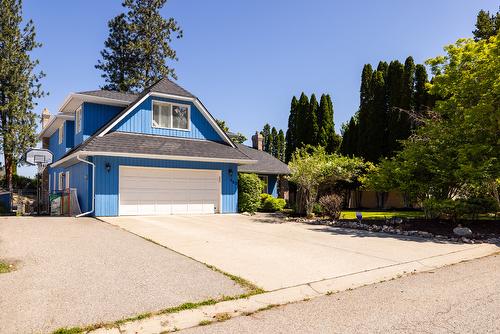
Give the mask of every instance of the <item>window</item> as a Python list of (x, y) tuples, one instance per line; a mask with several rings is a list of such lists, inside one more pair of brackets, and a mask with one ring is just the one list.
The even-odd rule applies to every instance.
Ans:
[(64, 182), (64, 173), (62, 172), (60, 172), (58, 176), (58, 190), (63, 190), (64, 188), (63, 184)]
[(154, 101), (153, 104), (153, 127), (163, 128), (167, 128), (185, 130), (189, 130), (190, 116), (190, 106), (186, 105), (177, 104)]
[(64, 132), (64, 122), (59, 128), (58, 135), (59, 139), (58, 137), (58, 143), (61, 144), (62, 144), (63, 140)]
[(65, 183), (64, 188), (66, 189), (70, 188), (70, 173), (68, 170), (65, 174)]
[(81, 131), (82, 115), (82, 108), (81, 106), (76, 110), (75, 115), (75, 123), (76, 133), (78, 133)]
[(53, 182), (53, 186), (52, 190), (54, 193), (57, 189), (57, 183), (56, 185), (57, 179), (56, 174), (54, 171)]
[(263, 189), (262, 192), (268, 194), (269, 194), (268, 180), (268, 176), (264, 175), (260, 175), (258, 176), (261, 181), (263, 185)]

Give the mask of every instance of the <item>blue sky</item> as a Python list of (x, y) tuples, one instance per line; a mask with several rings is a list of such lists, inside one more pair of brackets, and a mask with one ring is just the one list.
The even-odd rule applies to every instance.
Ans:
[[(178, 53), (179, 61), (172, 64), (179, 78), (178, 83), (199, 97), (216, 118), (224, 119), (233, 131), (240, 131), (248, 137), (267, 122), (286, 131), (290, 100), (293, 95), (328, 93), (333, 97), (336, 130), (358, 109), (360, 76), (363, 64), (395, 59), (403, 60), (411, 54), (417, 63), (443, 53), (442, 48), (459, 38), (471, 36), (477, 12), (482, 8), (493, 12), (498, 9), (498, 2), (493, 0), (450, 0), (390, 1), (278, 0), (226, 1), (169, 0), (162, 11), (163, 16), (175, 18), (183, 28), (184, 37), (173, 44)], [(107, 21), (122, 11), (121, 0), (81, 0), (24, 0), (24, 17), (33, 19), (37, 29), (37, 38), (44, 46), (33, 53), (40, 61), (40, 67), (47, 75), (43, 81), (44, 89), (51, 94), (40, 100), (36, 113), (45, 107), (56, 113), (67, 93), (95, 89), (102, 83), (99, 71), (94, 68), (108, 33)], [(24, 175), (33, 175), (33, 168), (22, 168), (18, 171)]]

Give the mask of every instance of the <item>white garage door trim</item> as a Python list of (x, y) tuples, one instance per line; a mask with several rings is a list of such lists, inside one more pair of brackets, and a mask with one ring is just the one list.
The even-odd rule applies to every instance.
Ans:
[[(210, 202), (205, 204), (203, 199), (196, 200), (202, 202), (200, 208), (200, 203), (190, 203), (190, 199), (185, 203), (178, 204), (180, 211), (176, 209), (174, 203), (163, 203), (159, 204), (158, 202), (144, 204), (148, 209), (140, 211), (138, 203), (134, 214), (129, 207), (129, 210), (122, 208), (122, 195), (129, 196), (123, 189), (124, 184), (123, 180), (126, 176), (122, 175), (129, 170), (141, 170), (141, 176), (143, 171), (145, 174), (149, 171), (155, 171), (158, 175), (158, 172), (164, 172), (167, 177), (169, 172), (173, 173), (180, 172), (180, 177), (184, 176), (185, 179), (189, 179), (187, 176), (192, 173), (197, 173), (215, 177), (217, 185), (216, 187), (217, 195), (210, 196), (210, 190), (207, 195), (207, 199), (211, 202), (214, 198), (216, 202), (216, 208), (215, 213), (222, 212), (221, 204), (222, 204), (222, 170), (202, 169), (172, 168), (132, 166), (119, 166), (118, 177), (118, 215), (157, 215), (180, 214), (192, 214), (210, 213), (206, 210), (210, 210)], [(181, 209), (186, 204), (185, 210)], [(213, 178), (208, 178), (208, 180), (213, 180)], [(155, 190), (160, 192), (160, 189)], [(188, 192), (188, 197), (191, 197)], [(138, 199), (131, 199), (133, 201)], [(151, 199), (149, 201), (155, 201)], [(168, 198), (166, 202), (170, 200)]]

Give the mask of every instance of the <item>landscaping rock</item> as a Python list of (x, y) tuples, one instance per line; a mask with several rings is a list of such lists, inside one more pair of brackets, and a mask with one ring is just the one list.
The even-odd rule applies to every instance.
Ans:
[(472, 230), (466, 227), (462, 227), (461, 224), (453, 229), (453, 232), (454, 234), (462, 237), (467, 236), (471, 236), (472, 234)]

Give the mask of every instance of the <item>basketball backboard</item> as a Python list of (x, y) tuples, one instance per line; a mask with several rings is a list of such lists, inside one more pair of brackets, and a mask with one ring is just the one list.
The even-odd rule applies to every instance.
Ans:
[(46, 149), (34, 148), (32, 148), (27, 151), (25, 155), (25, 160), (28, 164), (35, 165), (46, 165), (52, 163), (53, 159), (53, 155), (52, 152)]

